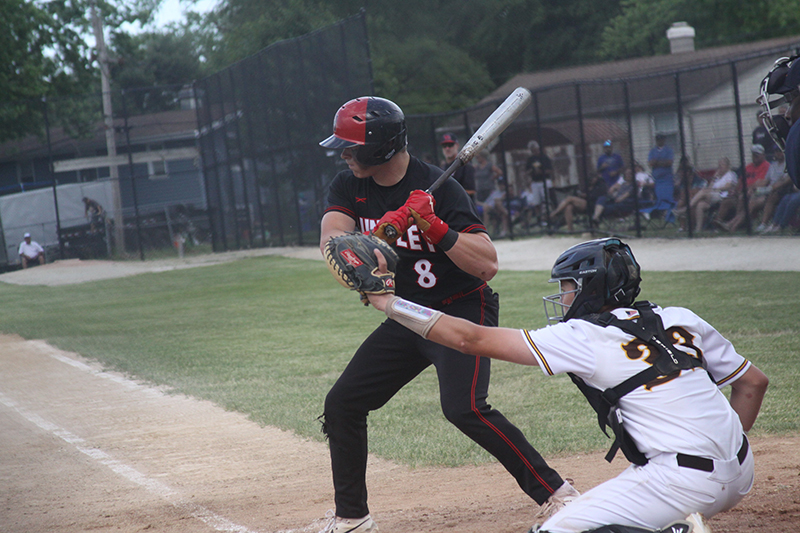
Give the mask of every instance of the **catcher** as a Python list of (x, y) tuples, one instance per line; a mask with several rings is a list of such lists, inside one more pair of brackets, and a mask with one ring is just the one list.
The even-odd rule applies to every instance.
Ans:
[[(498, 322), (498, 297), (487, 284), (498, 270), (497, 253), (466, 192), (452, 177), (431, 195), (423, 192), (443, 171), (408, 154), (404, 115), (398, 106), (383, 98), (365, 97), (348, 101), (336, 112), (333, 135), (319, 143), (329, 149), (339, 149), (348, 169), (339, 173), (331, 183), (327, 208), (321, 222), (321, 248), (335, 274), (346, 285), (361, 292), (387, 292), (396, 281), (396, 292), (405, 299), (478, 324), (495, 327)], [(467, 358), (455, 350), (424, 341), (393, 320), (386, 320), (363, 342), (325, 399), (322, 429), (329, 439), (336, 511), (326, 531), (363, 533), (378, 531), (367, 506), (366, 470), (367, 460), (367, 415), (383, 406), (402, 388), (432, 364), (439, 377), (441, 405), (447, 420), (497, 458), (516, 479), (521, 488), (542, 507), (539, 521), (578, 493), (549, 466), (513, 424), (487, 403), (491, 360), (481, 357)], [(390, 248), (397, 254), (395, 279), (381, 278), (370, 282), (352, 281), (374, 271), (375, 259), (370, 249), (384, 249), (371, 238), (355, 236), (352, 232), (381, 234), (389, 222), (399, 230), (399, 237)]]
[[(469, 354), (540, 367), (547, 376), (567, 372), (597, 411), (600, 426), (612, 428), (614, 443), (606, 459), (610, 461), (619, 448), (633, 464), (614, 478), (586, 492), (548, 519), (537, 531), (553, 533), (642, 533), (653, 531), (668, 533), (708, 532), (702, 518), (733, 508), (753, 486), (754, 461), (745, 432), (754, 425), (768, 384), (767, 376), (743, 356), (713, 327), (688, 309), (677, 307), (661, 308), (647, 302), (633, 302), (640, 291), (640, 268), (628, 246), (617, 239), (607, 238), (578, 244), (561, 254), (552, 269), (550, 282), (559, 282), (559, 293), (544, 298), (546, 317), (556, 324), (537, 330), (485, 328), (388, 294), (368, 296), (371, 303), (391, 319), (427, 339)], [(730, 402), (719, 390), (731, 384)]]

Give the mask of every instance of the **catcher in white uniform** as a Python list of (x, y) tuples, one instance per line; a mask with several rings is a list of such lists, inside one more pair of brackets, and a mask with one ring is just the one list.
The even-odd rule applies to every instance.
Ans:
[[(754, 364), (737, 353), (732, 344), (710, 325), (688, 309), (676, 307), (662, 309), (647, 302), (633, 302), (639, 293), (640, 269), (629, 247), (614, 237), (581, 243), (564, 252), (553, 266), (551, 282), (560, 282), (560, 293), (544, 298), (548, 321), (558, 323), (535, 331), (483, 327), (406, 301), (389, 294), (368, 296), (372, 304), (391, 318), (431, 340), (469, 354), (540, 366), (546, 375), (569, 373), (597, 412), (601, 428), (607, 425), (614, 431), (615, 443), (606, 459), (611, 460), (618, 446), (634, 464), (620, 474), (575, 499), (546, 521), (537, 531), (553, 533), (631, 533), (649, 531), (708, 531), (701, 519), (734, 507), (753, 486), (754, 460), (745, 435), (756, 419), (769, 380)], [(730, 403), (719, 389), (726, 384), (732, 387)]]

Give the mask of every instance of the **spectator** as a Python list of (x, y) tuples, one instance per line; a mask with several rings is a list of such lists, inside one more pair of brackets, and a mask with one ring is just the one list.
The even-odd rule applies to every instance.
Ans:
[(564, 220), (567, 226), (567, 231), (574, 232), (574, 215), (577, 213), (593, 213), (595, 205), (598, 199), (607, 193), (607, 188), (604, 180), (600, 174), (595, 174), (590, 184), (588, 193), (579, 192), (574, 196), (569, 196), (562, 201), (558, 206), (550, 215), (550, 221), (553, 221), (563, 213)]
[(778, 151), (775, 143), (764, 124), (764, 120), (759, 109), (757, 113), (758, 126), (752, 131), (752, 145), (760, 145), (764, 147), (765, 151), (765, 156), (768, 161), (773, 161), (775, 152)]
[(610, 188), (619, 181), (624, 164), (622, 157), (618, 154), (613, 152), (613, 145), (612, 140), (608, 139), (603, 144), (603, 154), (600, 155), (597, 161), (597, 170), (601, 175), (605, 183), (607, 188)]
[(23, 270), (29, 267), (29, 263), (36, 262), (43, 266), (45, 262), (45, 255), (44, 250), (38, 242), (31, 240), (31, 234), (26, 232), (24, 235), (24, 240), (20, 243), (19, 250), (19, 254)]
[(489, 160), (489, 154), (485, 151), (481, 151), (476, 155), (474, 168), (475, 170), (476, 194), (476, 199), (478, 204), (485, 202), (488, 197), (493, 191), (495, 187), (494, 184), (496, 180), (502, 177), (502, 170)]
[(718, 162), (718, 166), (708, 185), (697, 192), (692, 198), (690, 202), (690, 207), (694, 219), (696, 232), (701, 232), (704, 228), (704, 223), (707, 212), (712, 207), (717, 205), (727, 197), (734, 194), (738, 183), (738, 179), (736, 174), (730, 167), (730, 160), (726, 157), (721, 157)]
[[(500, 176), (495, 182), (495, 189), (480, 205), (483, 211), (486, 224), (493, 221), (494, 229), (492, 235), (501, 238), (506, 236), (509, 231), (509, 214), (506, 205), (506, 186), (504, 178)], [(513, 197), (513, 190), (511, 185), (509, 185), (509, 192), (511, 197)]]
[(609, 188), (607, 194), (598, 198), (594, 208), (593, 221), (598, 224), (603, 214), (621, 214), (634, 208), (634, 177), (633, 172), (630, 168), (626, 168), (621, 178)]
[(793, 187), (793, 191), (783, 197), (776, 208), (771, 225), (764, 229), (763, 233), (783, 232), (795, 219), (800, 208), (800, 189)]
[(761, 222), (755, 231), (762, 232), (767, 228), (773, 217), (777, 206), (785, 195), (790, 194), (794, 188), (790, 177), (785, 170), (785, 153), (779, 149), (775, 153), (775, 160), (771, 165), (767, 175), (770, 180), (770, 174), (773, 173), (773, 167), (777, 167), (776, 173), (780, 172), (780, 177), (776, 179), (772, 178), (764, 205), (762, 215)]
[[(471, 165), (467, 164), (459, 168), (454, 172), (453, 177), (465, 190), (475, 204), (476, 199), (476, 191), (475, 168)], [(442, 136), (441, 143), (443, 155), (445, 158), (445, 162), (441, 167), (446, 170), (452, 164), (459, 152), (460, 148), (457, 138), (453, 133), (447, 133)]]
[(677, 197), (676, 200), (677, 205), (675, 211), (681, 212), (686, 210), (686, 188), (688, 185), (689, 191), (689, 199), (691, 199), (698, 191), (706, 186), (706, 182), (697, 171), (687, 156), (682, 156), (680, 160), (674, 185)]
[(672, 148), (666, 144), (666, 138), (664, 134), (658, 133), (655, 137), (656, 144), (650, 151), (648, 157), (648, 164), (652, 171), (652, 176), (655, 182), (655, 191), (657, 200), (667, 200), (674, 201), (674, 178), (672, 165), (674, 161), (674, 152)]
[[(751, 152), (752, 162), (745, 167), (745, 182), (746, 192), (740, 185), (738, 193), (734, 198), (729, 198), (722, 202), (715, 221), (718, 226), (727, 231), (733, 231), (744, 220), (745, 212), (744, 193), (748, 195), (748, 203), (755, 202), (757, 188), (767, 186), (766, 176), (771, 164), (766, 160), (764, 147), (760, 145), (752, 145)], [(735, 206), (736, 213), (731, 221), (725, 222), (728, 216)]]
[(538, 216), (542, 216), (541, 206), (546, 202), (546, 190), (552, 187), (553, 169), (553, 164), (549, 157), (541, 151), (539, 143), (533, 140), (528, 143), (528, 148), (531, 154), (526, 163), (525, 169), (527, 178), (531, 181), (526, 189), (529, 199), (528, 207), (532, 208), (533, 212)]
[(103, 208), (97, 201), (83, 196), (82, 200), (85, 207), (85, 217), (90, 220), (90, 231), (94, 231), (99, 227), (104, 229), (104, 221), (105, 213)]
[(654, 190), (655, 182), (652, 176), (645, 171), (643, 165), (637, 161), (634, 166), (636, 181), (639, 193), (640, 208), (645, 204), (653, 202), (655, 198)]

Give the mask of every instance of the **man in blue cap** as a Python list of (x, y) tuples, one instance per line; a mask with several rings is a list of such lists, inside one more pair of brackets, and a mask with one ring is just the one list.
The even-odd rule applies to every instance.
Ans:
[(597, 170), (602, 176), (608, 189), (619, 180), (624, 164), (622, 157), (618, 154), (613, 152), (613, 141), (609, 139), (603, 143), (603, 154), (600, 155), (597, 162)]

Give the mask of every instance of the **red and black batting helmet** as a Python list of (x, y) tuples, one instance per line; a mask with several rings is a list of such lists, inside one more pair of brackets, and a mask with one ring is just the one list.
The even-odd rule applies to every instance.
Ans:
[(398, 106), (389, 100), (377, 97), (366, 96), (351, 100), (343, 105), (337, 112), (334, 119), (333, 135), (319, 143), (323, 148), (340, 149), (358, 147), (354, 152), (354, 157), (357, 162), (366, 166), (380, 165), (388, 161), (407, 145), (407, 132), (404, 114)]

